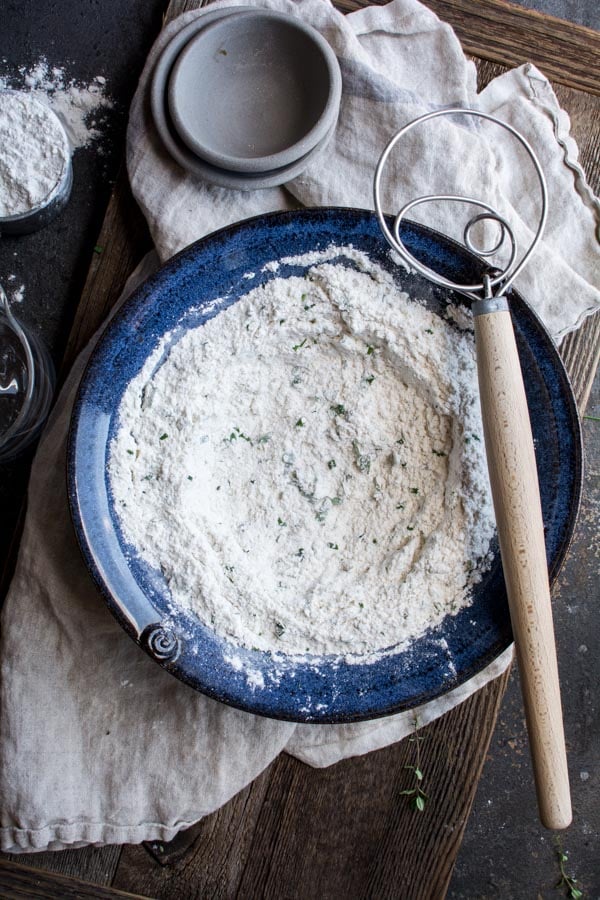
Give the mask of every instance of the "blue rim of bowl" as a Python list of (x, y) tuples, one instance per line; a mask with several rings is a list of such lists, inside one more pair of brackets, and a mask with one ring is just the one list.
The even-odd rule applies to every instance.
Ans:
[[(167, 92), (167, 106), (173, 128), (191, 152), (213, 166), (227, 171), (255, 175), (281, 170), (294, 164), (303, 158), (329, 134), (338, 117), (342, 90), (341, 72), (337, 58), (332, 48), (322, 35), (314, 28), (296, 17), (273, 10), (256, 8), (252, 11), (220, 17), (207, 24), (193, 35), (178, 54), (169, 74)], [(234, 20), (236, 26), (244, 20), (258, 20), (279, 22), (305, 35), (319, 51), (327, 69), (330, 87), (327, 101), (316, 122), (298, 141), (284, 150), (256, 158), (243, 157), (214, 152), (200, 141), (188, 127), (179, 112), (176, 97), (178, 76), (196, 42), (204, 36), (205, 29), (226, 28), (228, 20)]]
[[(481, 584), (487, 606), (481, 610), (474, 606), (444, 620), (442, 636), (449, 650), (440, 651), (439, 628), (421, 637), (407, 651), (391, 655), (374, 664), (342, 665), (339, 660), (315, 659), (304, 666), (264, 654), (239, 649), (181, 611), (175, 625), (187, 640), (191, 629), (201, 632), (193, 654), (159, 663), (181, 681), (219, 701), (252, 713), (289, 721), (330, 724), (368, 720), (414, 708), (459, 686), (496, 659), (511, 643), (512, 635), (499, 557)], [(180, 252), (134, 292), (104, 330), (82, 377), (73, 409), (67, 449), (67, 475), (69, 504), (74, 528), (85, 562), (112, 613), (143, 650), (149, 652), (143, 635), (136, 635), (102, 575), (103, 563), (87, 540), (88, 527), (78, 491), (88, 489), (85, 478), (99, 478), (105, 491), (105, 472), (78, 472), (78, 438), (90, 399), (87, 394), (98, 375), (102, 381), (102, 357), (120, 331), (132, 327), (134, 335), (145, 313), (147, 325), (160, 319), (161, 311), (153, 300), (171, 278), (192, 284), (186, 266), (201, 267), (240, 254), (240, 246), (260, 235), (261, 253), (269, 250), (269, 233), (285, 235), (286, 256), (293, 255), (312, 232), (334, 232), (343, 223), (338, 239), (347, 244), (365, 243), (367, 252), (390, 271), (395, 270), (374, 213), (347, 208), (323, 208), (259, 216), (220, 230)], [(543, 491), (549, 480), (541, 478), (543, 513), (551, 505), (552, 525), (547, 534), (550, 579), (555, 581), (572, 538), (580, 500), (582, 480), (582, 447), (579, 418), (571, 386), (560, 356), (541, 321), (516, 291), (511, 291), (511, 303), (521, 364), (537, 377), (525, 379), (529, 402), (554, 416), (555, 440), (548, 439), (546, 415), (532, 421), (537, 451), (544, 455), (552, 444), (560, 458), (547, 464), (559, 492), (548, 499)], [(451, 240), (426, 227), (407, 222), (403, 226), (406, 243), (418, 255), (434, 254), (436, 264), (450, 272), (481, 271), (481, 262)], [(250, 689), (248, 679), (259, 658), (269, 679), (268, 690)], [(173, 614), (154, 584), (148, 583), (150, 600), (164, 603), (158, 614)], [(465, 303), (459, 296), (443, 291), (444, 298)], [(469, 624), (478, 626), (480, 632), (469, 634)], [(162, 327), (153, 336), (155, 342), (166, 329)], [(452, 663), (460, 657), (461, 663), (453, 672)], [(420, 660), (422, 669), (416, 672), (413, 665)], [(174, 315), (185, 314), (186, 303)], [(238, 297), (249, 291), (248, 281)], [(230, 665), (232, 656), (238, 657), (235, 667)]]

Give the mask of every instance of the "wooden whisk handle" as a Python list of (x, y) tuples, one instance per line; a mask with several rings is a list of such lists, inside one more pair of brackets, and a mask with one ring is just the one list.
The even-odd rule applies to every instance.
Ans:
[(556, 653), (538, 479), (529, 414), (510, 312), (505, 310), (475, 315), (474, 320), (480, 393), (486, 450), (504, 574), (517, 653), (541, 821), (547, 828), (560, 829), (569, 826), (572, 817)]

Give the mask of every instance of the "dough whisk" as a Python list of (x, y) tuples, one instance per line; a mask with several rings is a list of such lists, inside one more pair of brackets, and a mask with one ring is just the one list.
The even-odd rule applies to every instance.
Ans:
[[(438, 285), (459, 292), (473, 301), (472, 306), (484, 437), (502, 561), (520, 674), (541, 822), (550, 829), (567, 828), (572, 817), (559, 684), (540, 496), (532, 433), (522, 375), (506, 292), (532, 255), (541, 238), (547, 218), (547, 188), (540, 164), (527, 140), (509, 124), (481, 111), (459, 107), (433, 111), (408, 123), (392, 137), (379, 159), (374, 180), (374, 205), (384, 236), (406, 265)], [(382, 212), (381, 179), (389, 156), (403, 136), (420, 124), (438, 117), (465, 115), (491, 121), (508, 131), (524, 148), (534, 166), (541, 191), (541, 215), (534, 238), (519, 262), (515, 235), (506, 219), (488, 203), (468, 196), (432, 194), (407, 202), (397, 214), (391, 231)], [(480, 257), (493, 256), (508, 239), (510, 249), (506, 265), (483, 276), (481, 283), (457, 284), (425, 266), (411, 254), (403, 242), (400, 231), (403, 219), (413, 208), (436, 201), (466, 203), (483, 210), (468, 220), (463, 236), (465, 246)], [(472, 228), (485, 221), (497, 223), (501, 232), (495, 245), (489, 249), (475, 248)]]

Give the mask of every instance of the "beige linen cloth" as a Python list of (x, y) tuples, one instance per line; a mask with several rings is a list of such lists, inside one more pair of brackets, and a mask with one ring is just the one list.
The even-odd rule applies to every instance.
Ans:
[[(254, 778), (283, 750), (314, 766), (322, 766), (399, 741), (412, 729), (415, 711), (354, 726), (303, 726), (255, 717), (212, 701), (175, 680), (138, 649), (112, 618), (96, 590), (81, 559), (69, 518), (64, 474), (66, 437), (73, 397), (94, 340), (77, 361), (61, 393), (38, 450), (30, 482), (28, 512), (16, 572), (4, 608), (1, 644), (0, 829), (2, 850), (14, 852), (158, 839), (164, 841), (220, 806)], [(463, 104), (497, 114), (520, 129), (535, 147), (548, 178), (552, 205), (545, 243), (519, 284), (557, 338), (576, 327), (598, 304), (597, 202), (585, 184), (567, 119), (545, 78), (530, 65), (505, 74), (477, 96), (474, 66), (466, 60), (452, 31), (415, 0), (399, 0), (342, 17), (326, 0), (275, 0), (258, 4), (284, 10), (318, 27), (337, 52), (343, 75), (343, 101), (338, 127), (328, 151), (285, 188), (243, 193), (211, 187), (181, 171), (164, 152), (149, 117), (146, 90), (154, 62), (171, 35), (201, 12), (190, 12), (167, 26), (152, 49), (132, 107), (128, 137), (128, 166), (133, 190), (149, 222), (161, 260), (213, 229), (254, 214), (297, 205), (341, 205), (370, 207), (373, 166), (391, 134), (412, 117), (441, 106)], [(535, 218), (534, 182), (506, 136), (472, 125), (445, 122), (434, 132), (410, 142), (393, 164), (391, 184), (405, 200), (436, 189), (475, 192), (505, 213), (525, 247)], [(512, 655), (510, 649), (475, 679), (416, 711), (423, 725), (447, 711), (505, 669)], [(158, 263), (151, 254), (127, 286), (147, 275)], [(454, 233), (454, 222), (439, 212), (438, 228)], [(401, 205), (388, 188), (384, 202), (391, 213)]]

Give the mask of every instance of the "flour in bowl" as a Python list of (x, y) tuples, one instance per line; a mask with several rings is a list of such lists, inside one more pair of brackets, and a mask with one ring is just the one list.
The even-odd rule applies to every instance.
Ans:
[(29, 93), (0, 90), (0, 217), (8, 217), (26, 213), (43, 203), (49, 202), (59, 189), (70, 160), (70, 149), (67, 137), (60, 122), (52, 111)]
[[(361, 662), (401, 648), (471, 602), (472, 588), (490, 564), (490, 544), (495, 528), (483, 445), (472, 332), (463, 331), (408, 297), (381, 268), (363, 260), (360, 266), (317, 260), (304, 277), (274, 277), (199, 328), (186, 332), (165, 355), (159, 346), (127, 388), (119, 410), (119, 427), (110, 448), (109, 481), (125, 538), (146, 561), (163, 573), (173, 600), (236, 644), (293, 657), (331, 655)], [(357, 259), (350, 249), (335, 254)]]

